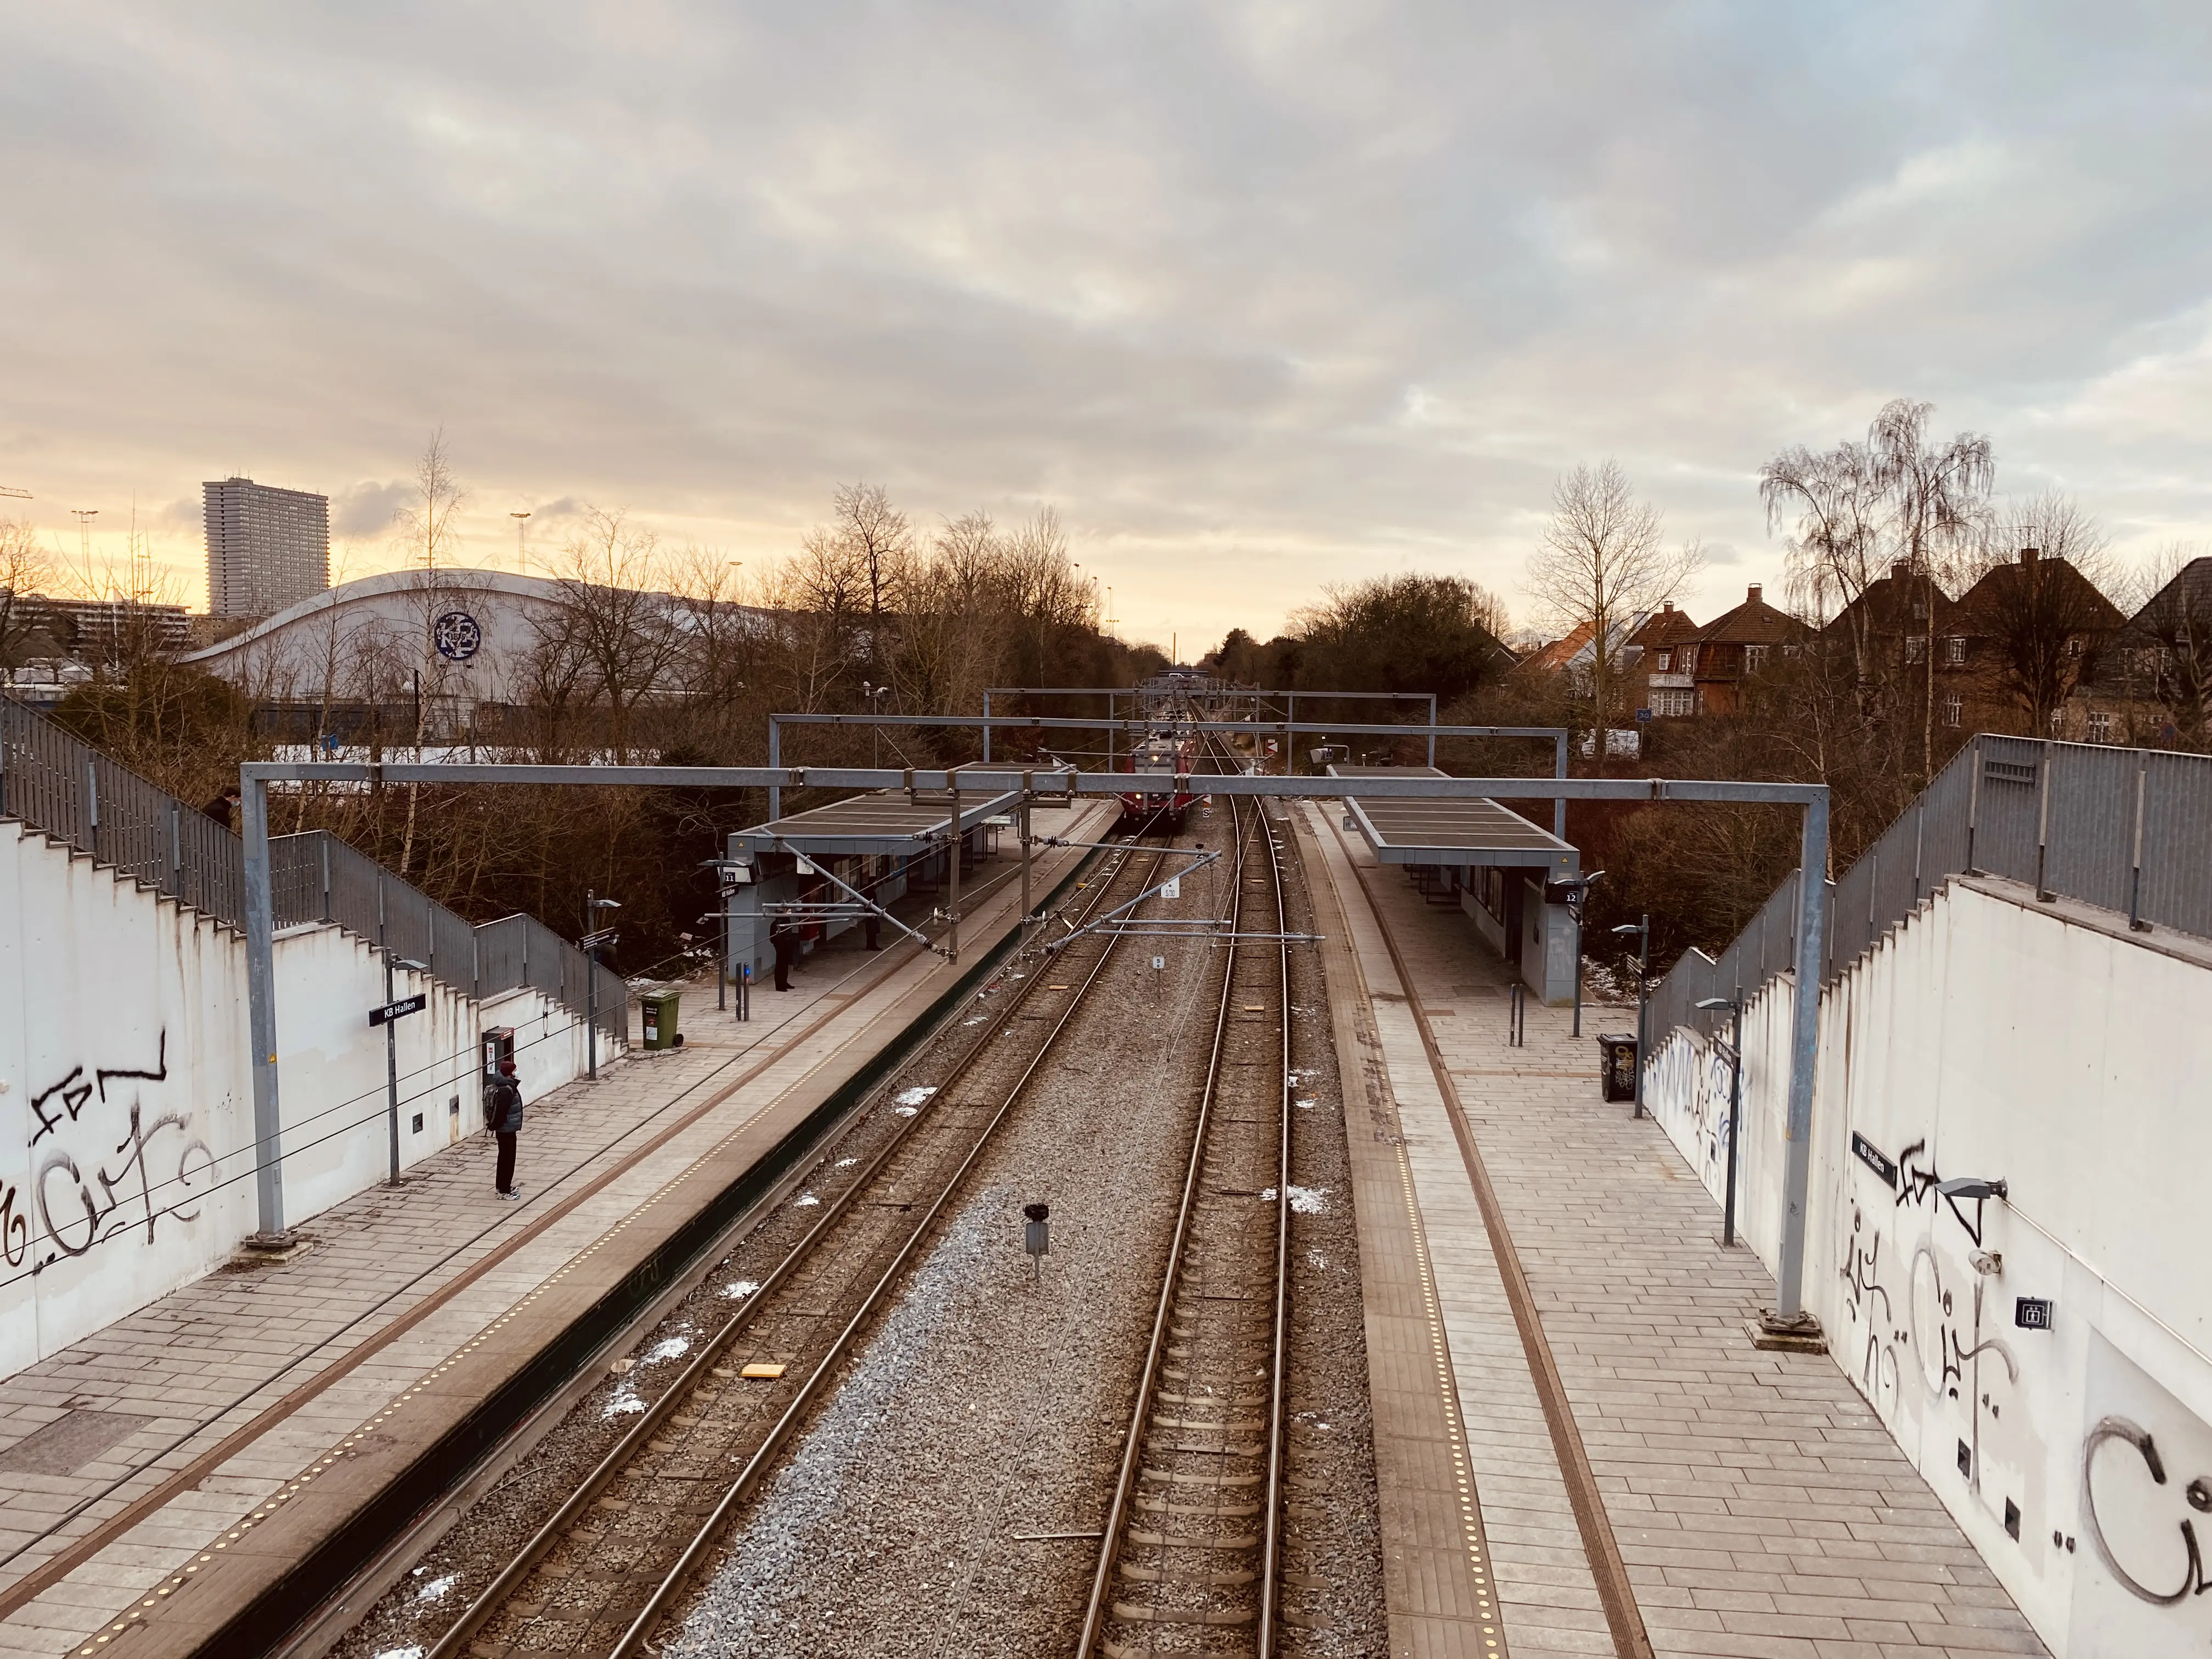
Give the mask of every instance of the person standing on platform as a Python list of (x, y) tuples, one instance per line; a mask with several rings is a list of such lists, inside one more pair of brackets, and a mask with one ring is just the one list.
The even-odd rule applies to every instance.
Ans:
[(522, 1094), (515, 1079), (515, 1063), (511, 1058), (501, 1060), (497, 1075), (486, 1084), (484, 1095), (487, 1121), (496, 1139), (495, 1196), (505, 1200), (516, 1200), (520, 1195), (514, 1182), (519, 1133), (524, 1115)]
[(778, 917), (771, 922), (770, 937), (775, 954), (775, 984), (776, 991), (786, 992), (793, 988), (789, 981), (789, 972), (797, 957), (799, 938), (798, 927), (787, 918)]

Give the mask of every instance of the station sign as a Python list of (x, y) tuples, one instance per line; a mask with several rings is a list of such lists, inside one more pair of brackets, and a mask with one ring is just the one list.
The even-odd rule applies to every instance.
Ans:
[(423, 1010), (427, 1005), (427, 993), (419, 993), (397, 1000), (371, 1011), (368, 1023), (372, 1028), (384, 1025), (405, 1016)]

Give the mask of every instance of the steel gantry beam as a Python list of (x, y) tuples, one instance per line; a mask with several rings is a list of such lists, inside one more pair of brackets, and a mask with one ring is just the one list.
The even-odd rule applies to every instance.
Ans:
[[(1294, 736), (1297, 734), (1426, 738), (1429, 764), (1435, 764), (1436, 742), (1439, 738), (1527, 738), (1547, 741), (1553, 745), (1553, 778), (1566, 778), (1570, 732), (1564, 727), (1472, 725), (1419, 726), (1298, 721), (1293, 718), (1281, 720), (1175, 720), (1176, 729), (1207, 733)], [(993, 716), (988, 713), (981, 716), (770, 714), (768, 760), (771, 769), (782, 766), (781, 733), (786, 726), (825, 726), (981, 728), (984, 740), (983, 765), (992, 764), (989, 739), (994, 729), (1033, 729), (1144, 733), (1158, 728), (1159, 721), (1115, 718)], [(1565, 799), (1555, 800), (1553, 835), (1565, 837)], [(770, 817), (781, 816), (781, 790), (770, 787)], [(1343, 696), (1383, 697), (1401, 694), (1347, 693)], [(1523, 790), (1522, 797), (1541, 793)]]
[[(1830, 794), (1824, 785), (1712, 780), (1413, 776), (1327, 778), (1204, 773), (1174, 777), (1177, 793), (1280, 799), (1538, 799), (1784, 805), (1802, 809), (1800, 910), (1796, 944), (1792, 1035), (1785, 1130), (1784, 1208), (1773, 1328), (1786, 1331), (1806, 1328), (1802, 1286), (1826, 883), (1812, 875), (1827, 868)], [(284, 1232), (281, 1164), (281, 1117), (273, 967), (273, 917), (267, 791), (270, 782), (356, 782), (785, 789), (814, 787), (867, 790), (1024, 788), (1023, 769), (749, 768), (445, 763), (248, 763), (240, 768), (258, 1215), (260, 1233), (276, 1237)], [(1127, 774), (1056, 771), (1048, 775), (1054, 795), (1111, 797), (1127, 788)]]

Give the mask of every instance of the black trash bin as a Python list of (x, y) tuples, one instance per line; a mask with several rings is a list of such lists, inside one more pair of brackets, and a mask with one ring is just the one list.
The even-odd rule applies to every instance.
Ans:
[(1636, 1079), (1638, 1062), (1638, 1042), (1635, 1034), (1601, 1034), (1596, 1038), (1601, 1050), (1602, 1097), (1606, 1102), (1632, 1102), (1636, 1097)]

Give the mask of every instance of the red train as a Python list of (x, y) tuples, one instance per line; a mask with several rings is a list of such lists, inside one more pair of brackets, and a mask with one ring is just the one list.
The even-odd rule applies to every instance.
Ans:
[(1126, 792), (1121, 794), (1121, 813), (1118, 828), (1124, 832), (1174, 835), (1181, 830), (1186, 813), (1198, 796), (1188, 790), (1174, 787), (1171, 779), (1188, 776), (1198, 769), (1200, 746), (1196, 735), (1156, 728), (1138, 743), (1122, 768), (1141, 779), (1150, 775), (1169, 781), (1157, 789)]

